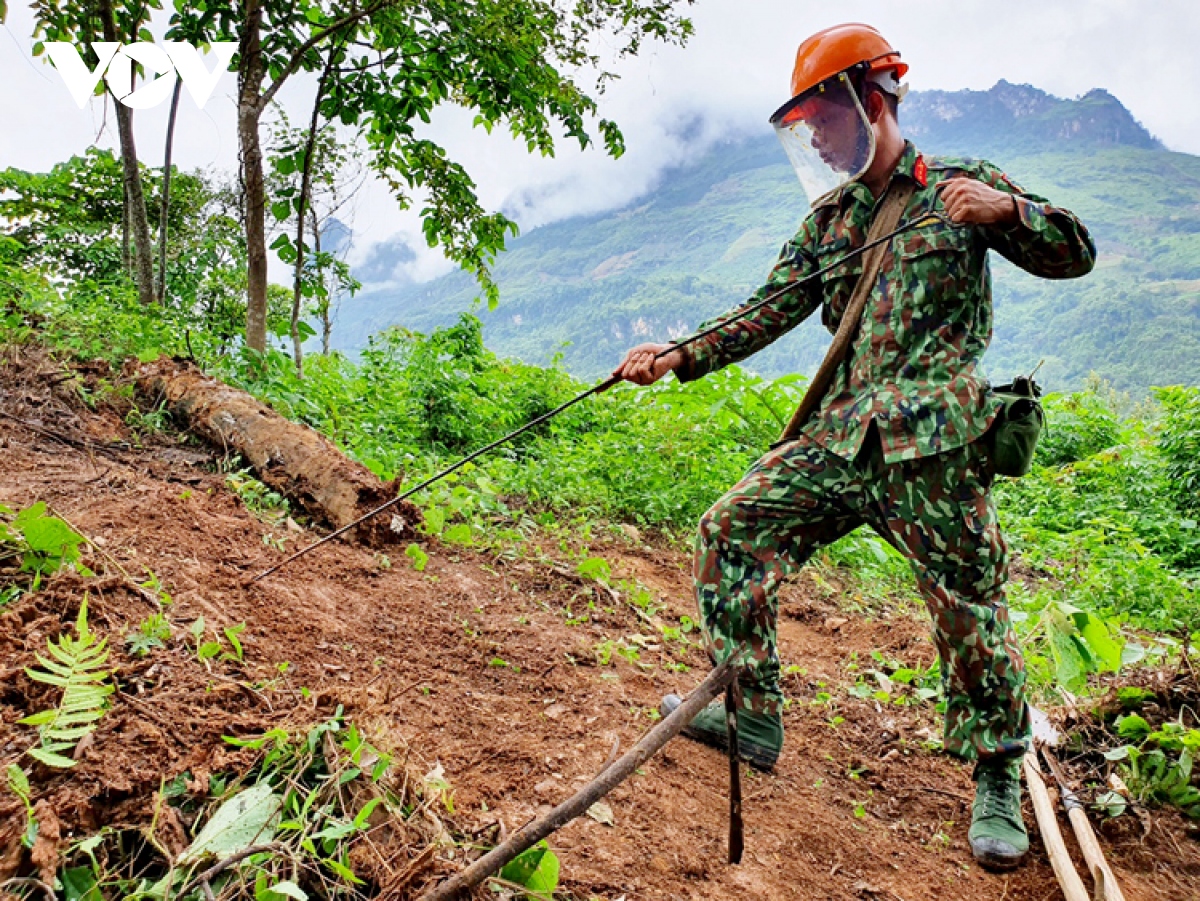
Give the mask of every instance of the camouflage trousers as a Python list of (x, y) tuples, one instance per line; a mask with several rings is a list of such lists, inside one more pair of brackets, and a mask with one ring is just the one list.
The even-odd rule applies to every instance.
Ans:
[(974, 445), (919, 459), (884, 465), (877, 435), (873, 433), (855, 461), (849, 462), (802, 438), (766, 453), (701, 519), (695, 545), (694, 579), (698, 605), (712, 657), (719, 663), (741, 646), (749, 653), (749, 665), (741, 680), (744, 705), (760, 712), (777, 712), (781, 708), (780, 666), (776, 643), (777, 591), (785, 576), (801, 567), (815, 551), (866, 523), (909, 560), (930, 614), (946, 696), (944, 749), (968, 760), (1015, 754), (1025, 750), (1031, 728), (1024, 699), (1025, 667), (1012, 628), (1004, 592), (1009, 557), (990, 495), (992, 472), (985, 454)]

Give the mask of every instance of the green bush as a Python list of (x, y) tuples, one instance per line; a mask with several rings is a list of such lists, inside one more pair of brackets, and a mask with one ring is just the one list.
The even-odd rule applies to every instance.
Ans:
[(1200, 514), (1200, 389), (1193, 387), (1156, 388), (1153, 392), (1165, 411), (1157, 444), (1164, 463), (1170, 492), (1180, 509), (1192, 514)]
[[(393, 328), (376, 336), (357, 363), (339, 354), (309, 354), (302, 380), (284, 350), (230, 353), (208, 327), (205, 310), (142, 309), (128, 289), (106, 290), (85, 282), (63, 293), (0, 264), (0, 285), (8, 285), (9, 312), (0, 325), (10, 341), (38, 331), (44, 339), (80, 357), (193, 353), (208, 371), (255, 394), (284, 415), (319, 429), (383, 479), (400, 478), (409, 485), (561, 404), (589, 387), (555, 366), (538, 367), (499, 358), (485, 347), (480, 322), (470, 315), (429, 335)], [(513, 531), (525, 510), (582, 526), (599, 519), (623, 521), (684, 534), (776, 438), (802, 393), (803, 380), (792, 377), (768, 381), (733, 366), (686, 386), (669, 379), (645, 389), (626, 385), (588, 399), (485, 457), (471, 470), (415, 499), (426, 507), (431, 533), (467, 543)], [(1033, 473), (1019, 480), (1000, 480), (995, 491), (1007, 537), (1016, 550), (1059, 583), (1054, 599), (1138, 627), (1172, 631), (1200, 629), (1195, 583), (1200, 571), (1200, 540), (1194, 502), (1200, 429), (1196, 388), (1159, 389), (1156, 404), (1132, 407), (1096, 381), (1087, 391), (1047, 398), (1048, 432)], [(851, 569), (866, 584), (898, 588), (911, 583), (904, 562), (866, 532), (846, 537), (822, 556), (827, 563)]]

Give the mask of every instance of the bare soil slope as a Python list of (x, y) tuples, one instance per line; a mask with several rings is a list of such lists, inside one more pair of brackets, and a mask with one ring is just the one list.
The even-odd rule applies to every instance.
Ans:
[[(72, 619), (86, 590), (95, 630), (110, 635), (120, 686), (114, 705), (67, 775), (34, 769), (35, 796), (58, 822), (62, 842), (106, 826), (147, 826), (161, 782), (187, 770), (195, 776), (247, 766), (250, 754), (223, 743), (221, 735), (248, 735), (279, 724), (302, 728), (344, 704), (348, 717), (428, 766), (440, 761), (455, 793), (457, 825), (481, 832), (498, 820), (510, 831), (589, 780), (617, 741), (628, 749), (648, 727), (661, 694), (694, 686), (705, 664), (697, 648), (690, 651), (691, 673), (668, 672), (659, 663), (676, 658), (659, 644), (643, 637), (636, 662), (596, 648), (653, 631), (623, 599), (574, 576), (574, 546), (546, 540), (517, 554), (492, 554), (428, 543), (429, 565), (419, 573), (397, 552), (388, 569), (371, 549), (335, 542), (264, 581), (244, 588), (245, 579), (281, 559), (264, 537), (290, 535), (289, 550), (315, 537), (266, 525), (244, 508), (216, 471), (217, 455), (157, 438), (138, 448), (116, 409), (84, 409), (68, 384), (50, 388), (56, 366), (28, 353), (0, 367), (0, 500), (15, 509), (43, 499), (99, 547), (88, 556), (101, 579), (64, 575), (3, 611), (0, 623), (0, 766), (19, 759), (33, 733), (15, 721), (51, 701), (53, 694), (21, 671)], [(1058, 898), (1054, 877), (1036, 837), (1029, 864), (1012, 875), (989, 874), (972, 863), (965, 841), (972, 787), (967, 768), (921, 747), (935, 723), (931, 708), (886, 706), (846, 696), (854, 665), (876, 649), (913, 665), (933, 660), (923, 624), (911, 617), (872, 621), (840, 611), (829, 591), (804, 578), (786, 587), (780, 629), (784, 662), (801, 667), (788, 676), (787, 744), (774, 775), (751, 774), (744, 786), (748, 853), (739, 868), (725, 864), (726, 764), (716, 753), (679, 739), (610, 797), (614, 826), (582, 818), (551, 839), (562, 861), (563, 891), (576, 898), (970, 900)], [(1146, 834), (1132, 820), (1103, 839), (1130, 901), (1200, 899), (1200, 849), (1174, 813), (1155, 813)], [(660, 599), (664, 623), (692, 613), (685, 554), (630, 538), (594, 541), (591, 548), (614, 564), (614, 578), (637, 579)], [(167, 610), (177, 640), (144, 659), (126, 656), (121, 636), (158, 607), (136, 586), (151, 571), (174, 598)], [(244, 623), (245, 664), (224, 661), (207, 670), (180, 640), (200, 615), (213, 627)], [(0, 878), (31, 869), (17, 842), (24, 814), (10, 794), (0, 793)], [(405, 877), (413, 894), (462, 864), (432, 857)], [(126, 442), (128, 448), (99, 453), (61, 442), (53, 434), (84, 442)], [(410, 866), (403, 854), (386, 866)]]

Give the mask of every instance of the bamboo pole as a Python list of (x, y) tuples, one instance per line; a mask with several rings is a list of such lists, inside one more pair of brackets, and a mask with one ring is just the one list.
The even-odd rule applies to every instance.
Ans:
[(1125, 897), (1107, 861), (1082, 803), (1070, 788), (1058, 762), (1049, 749), (1043, 746), (1041, 750), (1059, 788), (1061, 803), (1067, 814), (1089, 870), (1094, 882), (1094, 901), (1125, 901)]
[(1035, 752), (1031, 750), (1024, 756), (1024, 769), (1027, 783), (1041, 837), (1066, 901), (1090, 901), (1088, 894), (1076, 870), (1068, 852), (1056, 818), (1053, 804), (1042, 776)]
[(733, 681), (739, 671), (732, 656), (711, 671), (705, 679), (674, 711), (655, 726), (628, 752), (594, 778), (590, 783), (545, 816), (521, 828), (507, 840), (460, 872), (421, 896), (417, 901), (448, 901), (478, 885), (519, 855), (582, 814), (626, 779), (681, 731), (701, 710)]

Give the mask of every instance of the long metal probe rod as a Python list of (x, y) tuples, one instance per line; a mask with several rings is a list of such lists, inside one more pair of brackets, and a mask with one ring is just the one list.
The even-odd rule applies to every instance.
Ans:
[[(508, 434), (482, 447), (426, 479), (402, 494), (378, 506), (359, 518), (301, 549), (246, 582), (248, 586), (272, 574), (303, 555), (351, 530), (371, 518), (405, 500), (421, 490), (441, 480), (476, 459), (558, 415), (592, 395), (608, 390), (623, 381), (615, 374)], [(677, 349), (695, 342), (755, 312), (792, 290), (816, 279), (853, 258), (905, 232), (937, 222), (959, 227), (940, 213), (930, 213), (898, 227), (892, 232), (852, 250), (836, 260), (758, 301), (739, 310), (734, 314), (656, 354), (655, 359), (662, 358)]]

